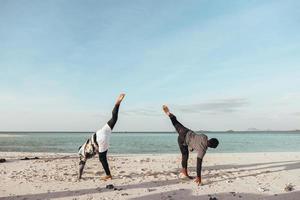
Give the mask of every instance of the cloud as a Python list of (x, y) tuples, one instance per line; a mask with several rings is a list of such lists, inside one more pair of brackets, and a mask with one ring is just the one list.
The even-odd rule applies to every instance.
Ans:
[[(180, 111), (184, 113), (206, 113), (210, 114), (225, 113), (232, 113), (237, 111), (243, 107), (247, 106), (249, 104), (247, 100), (243, 98), (233, 98), (229, 99), (219, 99), (202, 102), (193, 104), (179, 105), (170, 105), (171, 112), (174, 108), (175, 111)], [(146, 106), (142, 108), (135, 108), (122, 111), (122, 114), (127, 115), (149, 116), (161, 116), (163, 113), (161, 109), (161, 107), (150, 107)]]
[(293, 115), (300, 116), (300, 112), (295, 112), (293, 113), (291, 114)]
[(289, 94), (285, 94), (281, 99), (282, 102), (284, 103), (294, 101), (299, 101), (300, 99), (300, 93), (287, 93)]
[(231, 113), (237, 111), (241, 108), (249, 104), (247, 100), (242, 98), (232, 98), (230, 99), (224, 99), (212, 100), (208, 102), (203, 102), (194, 104), (186, 105), (174, 105), (175, 109), (179, 110), (186, 113), (197, 113), (202, 112), (214, 114), (217, 113)]

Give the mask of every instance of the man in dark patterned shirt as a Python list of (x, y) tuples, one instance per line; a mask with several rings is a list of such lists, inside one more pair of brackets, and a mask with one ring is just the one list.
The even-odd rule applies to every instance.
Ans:
[(163, 109), (165, 113), (169, 116), (172, 123), (179, 135), (178, 136), (178, 142), (180, 150), (182, 154), (182, 174), (187, 177), (191, 178), (188, 174), (187, 170), (187, 166), (189, 154), (189, 150), (192, 151), (194, 150), (197, 151), (197, 176), (195, 180), (195, 181), (199, 186), (201, 183), (201, 179), (202, 161), (208, 147), (212, 148), (216, 148), (218, 146), (219, 142), (216, 138), (212, 138), (208, 140), (208, 137), (204, 134), (197, 134), (189, 129), (185, 127), (179, 122), (177, 121), (176, 116), (171, 113), (166, 105), (163, 105)]

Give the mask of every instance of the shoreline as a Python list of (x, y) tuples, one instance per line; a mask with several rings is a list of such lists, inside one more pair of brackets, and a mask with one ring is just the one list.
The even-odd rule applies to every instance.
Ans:
[[(293, 132), (300, 133), (300, 129), (297, 129), (293, 130), (252, 130), (254, 131), (248, 130), (212, 130), (214, 131), (206, 130), (195, 130), (195, 132), (212, 133), (276, 133), (289, 132), (287, 133)], [(0, 135), (3, 134), (25, 133), (63, 133), (88, 134), (92, 134), (96, 132), (94, 131), (0, 131)], [(128, 134), (133, 133), (158, 134), (169, 134), (176, 133), (176, 131), (113, 131), (113, 133)]]
[[(0, 200), (9, 199), (19, 200), (28, 199), (48, 199), (52, 198), (67, 199), (136, 199), (148, 200), (157, 199), (163, 200), (196, 199), (203, 199), (207, 200), (211, 197), (215, 197), (219, 200), (239, 199), (243, 200), (262, 199), (278, 199), (299, 200), (300, 190), (300, 152), (288, 152), (234, 153), (209, 153), (204, 157), (202, 176), (203, 186), (198, 186), (191, 180), (182, 179), (179, 175), (181, 158), (179, 154), (108, 154), (109, 164), (114, 179), (106, 182), (99, 180), (104, 174), (102, 167), (97, 157), (88, 160), (82, 180), (77, 181), (78, 159), (77, 153), (42, 153), (20, 152), (0, 152), (0, 158), (7, 158), (7, 162), (0, 163), (0, 173), (1, 177), (0, 188)], [(189, 160), (189, 167), (190, 175), (195, 176), (196, 154), (192, 153)], [(283, 191), (287, 184), (291, 184), (294, 190), (290, 192)], [(36, 156), (40, 158), (35, 160), (18, 160), (26, 156), (31, 158)], [(112, 184), (118, 189), (114, 190), (106, 189), (107, 184)]]
[[(300, 157), (300, 151), (275, 151), (273, 152), (231, 152), (209, 152), (205, 155), (214, 155), (218, 154), (222, 155), (233, 154), (250, 154), (248, 155), (255, 154), (296, 154), (298, 153)], [(36, 154), (55, 155), (77, 155), (77, 153), (73, 153), (55, 152), (29, 152), (23, 151), (25, 152), (15, 151), (0, 151), (0, 156), (3, 154)], [(146, 155), (153, 156), (158, 155), (156, 156), (165, 155), (175, 155), (180, 154), (180, 152), (176, 153), (123, 153), (110, 153), (108, 152), (109, 155), (118, 156), (133, 156)], [(196, 156), (196, 153), (192, 152), (190, 152), (190, 154), (195, 154)]]
[[(73, 153), (53, 152), (29, 152), (9, 151), (0, 151), (0, 158), (4, 158), (6, 157), (10, 158), (19, 157), (21, 158), (28, 155), (32, 157), (33, 156), (48, 157), (63, 156), (78, 157), (78, 153)], [(285, 154), (289, 155), (293, 154), (297, 157), (299, 154), (299, 158), (300, 160), (300, 151), (292, 151), (294, 152), (286, 151), (278, 151), (274, 152), (224, 152), (208, 152), (205, 157), (207, 157), (207, 155), (214, 156), (223, 156), (246, 155), (250, 156), (265, 155), (269, 154), (272, 155), (274, 154), (279, 155)], [(181, 152), (173, 153), (112, 153), (108, 152), (107, 156), (118, 157), (132, 157), (159, 156), (179, 156)], [(192, 156), (197, 154), (194, 152), (190, 152), (191, 157)]]

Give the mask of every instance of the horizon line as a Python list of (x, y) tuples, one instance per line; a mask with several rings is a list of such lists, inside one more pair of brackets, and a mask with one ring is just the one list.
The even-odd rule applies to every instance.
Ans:
[[(214, 131), (204, 130), (197, 130), (193, 132), (212, 132), (210, 133), (219, 132), (225, 133), (242, 132), (300, 132), (300, 129), (295, 129), (291, 130), (218, 130)], [(52, 131), (40, 131), (36, 130), (34, 131), (0, 131), (0, 134), (5, 133), (94, 133), (97, 131), (70, 131), (72, 130), (64, 131), (58, 131), (60, 130)], [(113, 133), (174, 133), (177, 131), (113, 131)]]

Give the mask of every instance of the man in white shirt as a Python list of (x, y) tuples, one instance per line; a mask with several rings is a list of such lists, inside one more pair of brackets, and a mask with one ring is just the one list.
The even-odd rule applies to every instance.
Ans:
[(112, 130), (116, 123), (118, 118), (118, 115), (119, 107), (122, 101), (125, 96), (125, 94), (120, 94), (115, 104), (114, 108), (112, 112), (112, 117), (104, 126), (91, 136), (91, 138), (86, 141), (79, 149), (80, 162), (79, 165), (79, 174), (78, 178), (81, 179), (84, 167), (87, 159), (92, 157), (96, 154), (98, 153), (99, 155), (99, 159), (102, 164), (103, 167), (106, 174), (107, 175), (101, 178), (103, 180), (107, 180), (112, 178), (107, 160), (107, 152), (109, 147), (109, 143), (110, 137)]

